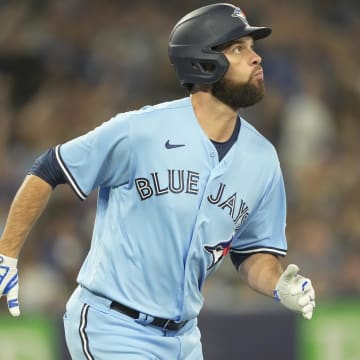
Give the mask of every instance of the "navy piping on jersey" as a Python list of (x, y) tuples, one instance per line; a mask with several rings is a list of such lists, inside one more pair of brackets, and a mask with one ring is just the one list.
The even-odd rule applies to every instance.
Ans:
[(57, 145), (55, 149), (56, 158), (62, 170), (66, 177), (68, 183), (72, 188), (76, 194), (81, 200), (85, 200), (87, 197), (87, 195), (83, 193), (79, 186), (76, 182), (67, 168), (61, 157), (60, 152), (60, 145)]
[(272, 247), (250, 247), (252, 248), (240, 249), (231, 249), (232, 252), (240, 254), (248, 254), (260, 252), (270, 252), (278, 255), (285, 256), (287, 252), (286, 250)]
[(85, 303), (83, 307), (82, 307), (80, 323), (79, 329), (79, 333), (84, 354), (87, 360), (95, 360), (93, 356), (90, 352), (89, 345), (88, 337), (85, 330), (86, 330), (87, 322), (87, 318), (89, 307), (90, 306), (86, 304)]

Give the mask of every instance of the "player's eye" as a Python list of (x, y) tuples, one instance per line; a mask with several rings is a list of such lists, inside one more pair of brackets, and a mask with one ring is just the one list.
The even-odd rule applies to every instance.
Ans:
[(232, 50), (232, 52), (236, 54), (242, 52), (240, 51), (244, 50), (245, 47), (242, 45), (236, 45)]

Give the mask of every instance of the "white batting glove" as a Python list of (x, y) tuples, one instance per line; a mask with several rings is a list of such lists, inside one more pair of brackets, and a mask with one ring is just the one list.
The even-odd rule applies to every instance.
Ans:
[(298, 274), (299, 269), (297, 265), (293, 264), (290, 264), (280, 277), (276, 285), (274, 292), (274, 297), (286, 307), (291, 310), (302, 313), (305, 319), (311, 320), (315, 307), (315, 292), (310, 280)]
[(20, 312), (18, 300), (18, 290), (19, 292), (18, 280), (17, 259), (13, 258), (0, 254), (0, 297), (4, 295), (7, 296), (7, 302), (9, 311), (12, 316), (19, 316)]

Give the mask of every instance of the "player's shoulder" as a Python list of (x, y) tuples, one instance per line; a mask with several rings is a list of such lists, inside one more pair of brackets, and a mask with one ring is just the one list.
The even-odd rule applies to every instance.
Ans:
[(167, 111), (177, 110), (176, 111), (183, 109), (191, 108), (192, 106), (191, 102), (190, 97), (186, 97), (184, 98), (176, 99), (169, 101), (164, 102), (154, 105), (147, 105), (138, 110), (138, 113), (149, 113)]
[(160, 103), (153, 105), (146, 105), (139, 109), (126, 112), (118, 114), (115, 118), (122, 119), (136, 119), (149, 118), (153, 116), (159, 117), (163, 114), (167, 115), (167, 113), (176, 111), (177, 112), (181, 111), (182, 109), (186, 110), (191, 108), (191, 102), (189, 97), (177, 99)]
[(189, 97), (160, 103), (153, 105), (147, 105), (138, 109), (116, 114), (110, 121), (115, 127), (122, 126), (126, 126), (134, 130), (137, 129), (141, 129), (144, 131), (149, 127), (167, 125), (170, 118), (172, 123), (178, 119), (183, 119), (185, 114), (191, 112), (192, 108), (190, 99)]

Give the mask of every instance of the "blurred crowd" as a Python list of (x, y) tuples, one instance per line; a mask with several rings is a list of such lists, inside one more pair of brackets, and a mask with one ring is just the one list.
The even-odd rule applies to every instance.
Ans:
[[(287, 232), (289, 252), (283, 263), (299, 263), (301, 271), (313, 280), (319, 301), (360, 296), (360, 118), (360, 41), (360, 4), (354, 0), (280, 0), (275, 3), (263, 0), (243, 0), (238, 4), (246, 13), (251, 24), (269, 26), (274, 30), (271, 37), (256, 44), (256, 48), (262, 57), (267, 90), (267, 96), (258, 106), (239, 112), (272, 142), (278, 150), (286, 183), (288, 202)], [(0, 0), (0, 7), (0, 187), (0, 234), (12, 199), (34, 159), (48, 148), (88, 131), (117, 113), (184, 96), (186, 92), (180, 87), (167, 57), (168, 36), (175, 22), (188, 11), (212, 2), (189, 0), (146, 1), (78, 0)], [(80, 202), (68, 187), (61, 186), (56, 189), (48, 209), (30, 235), (21, 254), (20, 269), (22, 306), (24, 310), (62, 312), (67, 298), (74, 287), (76, 275), (89, 247), (97, 195), (93, 194), (84, 202)], [(228, 259), (205, 288), (206, 308), (211, 309), (237, 311), (273, 308), (274, 303), (245, 288)]]

